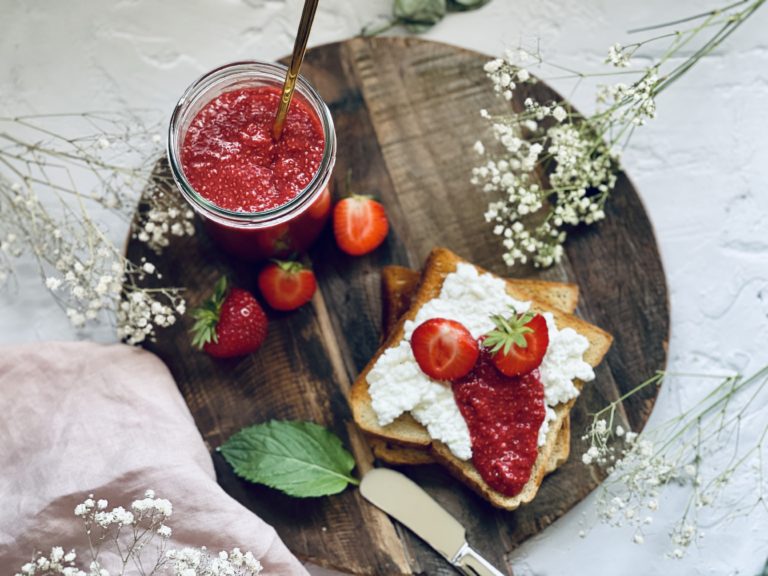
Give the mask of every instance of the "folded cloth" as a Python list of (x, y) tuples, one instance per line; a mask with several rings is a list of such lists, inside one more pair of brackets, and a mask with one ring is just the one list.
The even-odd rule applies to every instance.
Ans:
[(106, 346), (89, 343), (43, 343), (14, 347), (0, 347), (0, 574), (15, 574), (37, 549), (47, 554), (53, 545), (76, 550), (87, 560), (87, 544), (82, 521), (74, 516), (74, 507), (92, 493), (109, 501), (110, 508), (121, 505), (127, 508), (149, 488), (173, 503), (173, 514), (167, 523), (173, 530), (168, 548), (205, 547), (213, 553), (238, 547), (244, 552), (251, 551), (264, 567), (264, 574), (295, 575), (308, 573), (284, 545), (273, 528), (227, 495), (216, 483), (212, 460), (172, 377), (162, 362), (150, 353), (123, 345)]

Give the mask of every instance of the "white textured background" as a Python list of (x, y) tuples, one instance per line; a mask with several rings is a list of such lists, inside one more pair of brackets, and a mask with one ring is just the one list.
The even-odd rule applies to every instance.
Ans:
[[(646, 204), (655, 225), (671, 292), (672, 315), (671, 370), (750, 373), (768, 362), (768, 38), (768, 8), (764, 8), (713, 54), (659, 99), (659, 118), (638, 133), (624, 163)], [(0, 0), (0, 115), (146, 107), (169, 112), (175, 100), (195, 77), (219, 64), (244, 58), (273, 59), (289, 53), (301, 3), (297, 0), (113, 0)], [(520, 574), (660, 575), (673, 574), (758, 574), (768, 556), (768, 520), (764, 514), (706, 529), (706, 536), (682, 562), (663, 558), (669, 547), (667, 532), (685, 493), (663, 502), (643, 545), (633, 544), (631, 531), (597, 526), (582, 540), (576, 533), (590, 524), (591, 499), (510, 557)], [(626, 40), (625, 30), (693, 14), (718, 4), (699, 1), (495, 0), (477, 12), (450, 16), (425, 36), (496, 55), (506, 48), (540, 40), (546, 59), (584, 71), (599, 65), (611, 43)], [(63, 315), (40, 285), (31, 262), (21, 265), (17, 288), (0, 296), (0, 342), (75, 338)], [(322, 0), (310, 43), (317, 44), (344, 39), (390, 9), (390, 0)], [(663, 390), (654, 419), (675, 413), (702, 392), (702, 382), (689, 381)], [(745, 425), (742, 442), (752, 442), (765, 425), (768, 410), (763, 409)], [(748, 497), (754, 490), (754, 478), (736, 478), (732, 494)], [(592, 97), (588, 88), (573, 95), (576, 104), (589, 111)], [(91, 334), (102, 341), (112, 338), (109, 328)], [(112, 229), (115, 240), (124, 238), (125, 229)], [(568, 95), (568, 85), (554, 84)]]

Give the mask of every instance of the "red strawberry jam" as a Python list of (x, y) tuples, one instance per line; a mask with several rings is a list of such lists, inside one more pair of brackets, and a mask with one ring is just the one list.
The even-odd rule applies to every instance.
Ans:
[(181, 152), (181, 160), (185, 176), (194, 189), (202, 196), (222, 208), (233, 211), (252, 213), (262, 212), (282, 206), (297, 196), (311, 181), (320, 167), (325, 145), (323, 129), (318, 117), (300, 97), (293, 98), (280, 141), (275, 142), (272, 136), (273, 125), (280, 98), (280, 88), (269, 86), (236, 89), (222, 93), (209, 102), (199, 111), (190, 124), (183, 141)]
[(538, 433), (546, 415), (544, 388), (539, 378), (538, 370), (516, 377), (505, 376), (493, 365), (488, 352), (483, 351), (476, 365), (469, 374), (453, 383), (453, 391), (456, 402), (469, 428), (473, 454), (472, 461), (482, 478), (495, 490), (507, 496), (516, 496), (529, 480), (533, 466), (538, 456)]

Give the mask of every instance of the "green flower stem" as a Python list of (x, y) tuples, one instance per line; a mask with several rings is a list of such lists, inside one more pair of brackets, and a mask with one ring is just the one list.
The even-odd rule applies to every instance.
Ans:
[(713, 16), (741, 5), (748, 3), (751, 0), (739, 0), (731, 4), (717, 9), (716, 9), (694, 15), (679, 19), (667, 22), (630, 30), (627, 32), (631, 34), (658, 29), (684, 23), (709, 16)]
[(678, 428), (673, 435), (668, 438), (656, 452), (657, 455), (661, 455), (682, 436), (688, 432), (698, 422), (704, 421), (714, 412), (726, 414), (725, 408), (732, 398), (759, 381), (761, 382), (740, 411), (726, 421), (723, 426), (705, 436), (704, 440), (709, 440), (720, 431), (737, 422), (743, 417), (744, 413), (756, 397), (768, 384), (768, 365), (748, 379), (744, 380), (737, 376), (728, 377), (714, 389), (687, 411), (664, 424), (658, 429), (669, 428), (675, 430), (675, 424), (683, 423), (682, 427)]
[(599, 419), (607, 410), (615, 410), (618, 405), (623, 403), (627, 399), (633, 396), (644, 389), (652, 385), (660, 385), (665, 376), (665, 372), (659, 371), (652, 377), (646, 380), (621, 396), (593, 415), (593, 419)]
[(679, 78), (692, 67), (702, 58), (708, 54), (718, 46), (737, 29), (759, 8), (765, 3), (765, 0), (757, 0), (742, 12), (728, 18), (727, 22), (722, 29), (682, 65), (673, 71), (666, 80), (662, 82), (655, 93), (660, 93)]

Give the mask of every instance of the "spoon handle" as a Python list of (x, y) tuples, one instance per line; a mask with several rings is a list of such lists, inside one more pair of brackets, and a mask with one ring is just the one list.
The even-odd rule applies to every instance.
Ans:
[(304, 57), (310, 32), (319, 0), (305, 0), (298, 31), (293, 50), (291, 62), (284, 83), (280, 103), (273, 127), (273, 137), (276, 142), (280, 139), (299, 73)]

